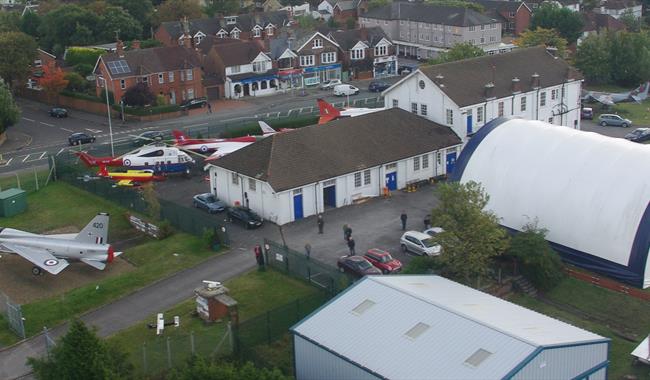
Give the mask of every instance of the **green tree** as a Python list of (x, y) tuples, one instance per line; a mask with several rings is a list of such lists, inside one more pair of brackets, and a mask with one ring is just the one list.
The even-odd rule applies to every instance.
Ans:
[(643, 18), (636, 17), (630, 9), (626, 9), (620, 16), (619, 20), (625, 24), (628, 32), (638, 32), (645, 27), (645, 22)]
[(203, 9), (206, 14), (210, 17), (214, 17), (216, 15), (229, 15), (236, 14), (240, 7), (240, 3), (239, 0), (207, 0), (204, 8)]
[(574, 43), (581, 36), (584, 23), (581, 13), (572, 11), (567, 8), (562, 7), (554, 3), (544, 3), (534, 12), (531, 22), (531, 31), (538, 28), (549, 29), (555, 29), (559, 34), (563, 38), (569, 43)]
[(315, 29), (317, 22), (314, 18), (308, 15), (303, 15), (305, 16), (300, 16), (296, 18), (296, 20), (300, 28), (308, 30), (312, 30)]
[(610, 58), (607, 35), (595, 35), (587, 38), (578, 46), (575, 57), (575, 65), (583, 74), (588, 83), (608, 83), (611, 79), (612, 69), (610, 65)]
[(29, 75), (32, 65), (37, 53), (37, 45), (34, 39), (30, 36), (21, 32), (6, 32), (0, 34), (0, 71), (0, 78), (3, 78), (10, 87), (16, 82), (24, 83)]
[(75, 44), (91, 44), (97, 41), (96, 34), (99, 23), (99, 17), (94, 13), (80, 6), (72, 4), (63, 5), (44, 15), (39, 29), (39, 33), (42, 37), (41, 42), (45, 50), (51, 51), (55, 43), (65, 47)]
[(66, 65), (70, 66), (74, 66), (80, 64), (85, 64), (90, 65), (94, 67), (98, 59), (105, 51), (101, 49), (90, 48), (82, 47), (72, 47), (68, 49), (65, 57), (65, 61)]
[(37, 13), (33, 12), (26, 12), (24, 16), (20, 19), (20, 30), (25, 33), (35, 38), (39, 37), (38, 31), (41, 24), (41, 17)]
[(196, 0), (167, 0), (159, 6), (155, 16), (156, 22), (159, 23), (167, 21), (178, 21), (185, 16), (189, 19), (201, 18), (203, 15), (202, 9)]
[(611, 75), (612, 81), (616, 84), (623, 86), (633, 86), (645, 81), (650, 80), (650, 51), (647, 46), (650, 46), (650, 37), (647, 32), (632, 33), (626, 32), (607, 33), (609, 44), (610, 66), (612, 70)]
[(7, 128), (15, 124), (19, 120), (20, 116), (20, 110), (16, 104), (9, 88), (4, 82), (0, 80), (0, 134), (5, 132)]
[(507, 254), (516, 258), (520, 265), (521, 273), (535, 286), (540, 290), (547, 291), (555, 287), (564, 277), (563, 264), (558, 254), (551, 248), (546, 239), (547, 230), (538, 228), (536, 223), (529, 223), (524, 227), (522, 232), (517, 233), (512, 239)]
[(20, 26), (21, 22), (19, 14), (16, 12), (6, 12), (0, 11), (0, 33), (5, 32), (15, 32), (20, 31)]
[(453, 45), (451, 49), (446, 52), (441, 53), (437, 58), (429, 61), (428, 64), (436, 64), (456, 61), (469, 58), (479, 57), (485, 55), (484, 50), (480, 48), (469, 42), (464, 42)]
[(439, 207), (433, 210), (431, 216), (432, 225), (443, 227), (444, 231), (436, 236), (436, 240), (442, 247), (442, 254), (438, 257), (444, 265), (446, 270), (458, 278), (468, 282), (486, 275), (492, 258), (503, 253), (508, 248), (508, 237), (504, 229), (499, 226), (498, 217), (490, 211), (485, 210), (489, 197), (479, 183), (471, 182), (463, 184), (456, 182), (442, 184), (438, 188)]
[(154, 102), (155, 98), (151, 91), (147, 85), (143, 83), (139, 83), (127, 89), (124, 95), (123, 99), (125, 105), (132, 106), (137, 106), (141, 107), (143, 106), (152, 104)]
[(390, 4), (390, 0), (369, 0), (368, 3), (368, 9), (371, 10), (373, 9), (382, 7), (387, 5)]
[(534, 30), (527, 30), (521, 33), (518, 39), (514, 41), (517, 46), (522, 47), (531, 47), (543, 45), (547, 47), (552, 47), (557, 49), (557, 52), (560, 57), (564, 57), (566, 52), (567, 43), (566, 39), (562, 38), (555, 30), (551, 29), (538, 28)]
[(170, 376), (170, 380), (192, 380), (196, 379), (209, 380), (290, 380), (277, 369), (270, 370), (266, 368), (258, 368), (249, 362), (239, 367), (227, 362), (214, 362), (202, 357), (191, 357), (182, 368), (173, 370)]
[(87, 90), (89, 82), (85, 79), (85, 77), (76, 72), (69, 72), (65, 74), (64, 79), (68, 81), (66, 89), (71, 91), (80, 92), (84, 92)]
[(99, 380), (104, 379), (126, 379), (132, 377), (133, 368), (129, 364), (127, 356), (117, 348), (113, 346), (109, 346), (99, 339), (93, 331), (89, 329), (80, 320), (73, 320), (68, 332), (51, 351), (50, 356), (43, 358), (28, 358), (28, 364), (33, 368), (36, 378), (44, 380), (73, 379)]
[(112, 6), (120, 7), (129, 13), (131, 17), (141, 22), (143, 26), (149, 27), (154, 8), (151, 0), (140, 0), (136, 1), (130, 0), (107, 0), (108, 4)]
[(425, 3), (439, 6), (452, 7), (458, 7), (470, 9), (474, 10), (480, 13), (484, 12), (484, 7), (479, 4), (470, 1), (458, 0), (425, 0)]
[(153, 39), (148, 39), (146, 40), (142, 40), (141, 43), (141, 48), (143, 49), (147, 48), (158, 47), (162, 46), (162, 43), (160, 41)]
[(142, 34), (142, 25), (126, 11), (120, 7), (114, 7), (107, 7), (106, 11), (101, 15), (99, 27), (100, 34), (99, 35), (100, 40), (104, 42), (114, 41), (117, 33), (121, 39), (128, 40), (139, 39)]

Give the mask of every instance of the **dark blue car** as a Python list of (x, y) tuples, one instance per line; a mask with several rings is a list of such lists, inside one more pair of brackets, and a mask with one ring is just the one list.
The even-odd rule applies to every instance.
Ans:
[(209, 193), (205, 193), (193, 196), (193, 203), (194, 207), (205, 210), (210, 213), (216, 213), (224, 211), (226, 206), (223, 202), (217, 199), (213, 194)]
[(380, 92), (385, 90), (390, 87), (390, 84), (389, 84), (385, 82), (376, 81), (372, 81), (369, 85), (368, 87), (368, 91), (373, 92)]

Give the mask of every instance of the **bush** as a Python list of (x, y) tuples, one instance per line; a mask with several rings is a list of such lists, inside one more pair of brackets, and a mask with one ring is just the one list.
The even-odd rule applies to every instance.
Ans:
[(524, 226), (523, 231), (518, 233), (512, 238), (510, 247), (506, 253), (511, 256), (515, 257), (520, 264), (521, 273), (535, 286), (539, 289), (545, 291), (550, 290), (558, 284), (564, 278), (563, 264), (558, 254), (551, 248), (546, 239), (546, 230), (538, 228), (535, 223)]
[(94, 66), (89, 64), (84, 63), (81, 63), (74, 65), (73, 70), (78, 73), (85, 78), (93, 72)]
[[(108, 91), (109, 104), (112, 105), (115, 103), (113, 91)], [(103, 101), (101, 102), (105, 102), (106, 96), (106, 90), (104, 89), (103, 88), (100, 94), (100, 99)]]
[(159, 95), (156, 96), (155, 102), (156, 106), (168, 105), (167, 98), (163, 95), (159, 94)]
[(105, 98), (101, 98), (96, 96), (90, 95), (83, 93), (71, 91), (67, 89), (62, 91), (61, 90), (60, 95), (61, 95), (74, 98), (88, 100), (94, 102), (101, 103), (105, 102)]
[(123, 99), (125, 105), (130, 106), (142, 107), (145, 106), (150, 105), (155, 101), (155, 97), (148, 86), (143, 83), (139, 83), (129, 88), (125, 93)]
[(412, 259), (405, 267), (403, 271), (404, 274), (437, 274), (443, 272), (444, 266), (442, 262), (435, 257), (423, 256), (419, 256)]
[(79, 64), (87, 64), (93, 66), (96, 64), (98, 57), (102, 55), (105, 51), (101, 49), (90, 48), (80, 47), (70, 47), (65, 54), (65, 61), (68, 66), (75, 66)]
[[(124, 113), (137, 116), (144, 116), (158, 114), (174, 112), (180, 111), (180, 106), (176, 105), (161, 105), (163, 106), (140, 107), (132, 107), (124, 106)], [(118, 104), (113, 107), (116, 111), (122, 111)]]
[(85, 92), (89, 87), (89, 83), (83, 76), (76, 72), (68, 72), (64, 77), (68, 82), (66, 89), (67, 90), (78, 92)]

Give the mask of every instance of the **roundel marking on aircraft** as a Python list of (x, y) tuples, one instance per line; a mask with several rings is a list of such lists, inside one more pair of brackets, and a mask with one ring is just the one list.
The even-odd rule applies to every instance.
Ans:
[(55, 266), (59, 264), (59, 261), (54, 259), (49, 259), (44, 262), (44, 265), (49, 266)]
[(123, 162), (124, 165), (126, 166), (130, 166), (131, 164), (131, 163), (130, 159), (125, 159)]

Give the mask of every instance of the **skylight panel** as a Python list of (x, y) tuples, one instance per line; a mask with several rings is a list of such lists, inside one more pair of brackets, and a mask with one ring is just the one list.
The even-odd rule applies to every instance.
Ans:
[(466, 358), (465, 364), (469, 365), (473, 367), (477, 367), (484, 361), (489, 357), (493, 354), (492, 353), (486, 350), (482, 349), (479, 349), (471, 355), (467, 360)]
[(407, 331), (404, 335), (409, 338), (414, 340), (416, 339), (430, 328), (430, 326), (424, 323), (420, 322), (413, 327)]
[(350, 312), (355, 315), (359, 316), (361, 315), (376, 304), (373, 300), (366, 299), (353, 309)]

